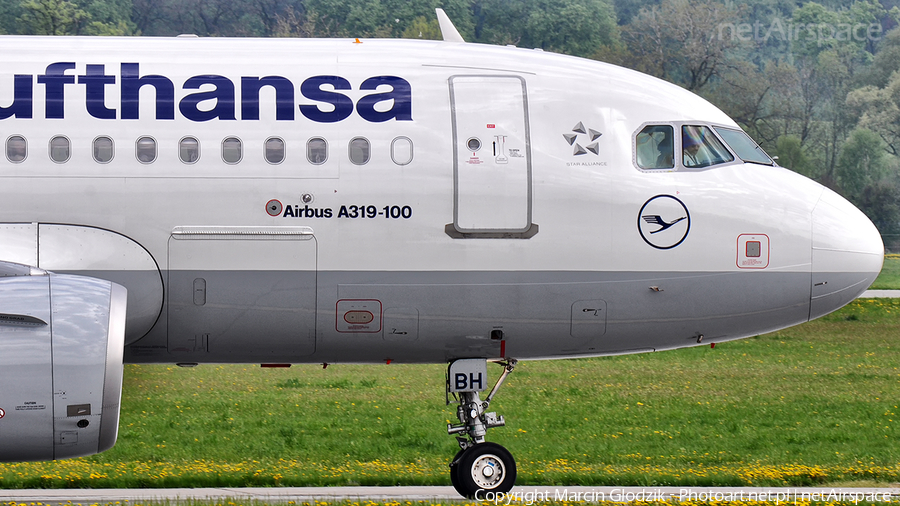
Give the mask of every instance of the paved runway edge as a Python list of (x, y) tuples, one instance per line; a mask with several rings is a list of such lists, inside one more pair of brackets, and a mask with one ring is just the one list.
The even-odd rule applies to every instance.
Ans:
[[(57, 503), (113, 503), (117, 501), (157, 501), (164, 502), (216, 500), (235, 500), (270, 501), (276, 503), (311, 501), (464, 501), (451, 486), (408, 487), (308, 487), (160, 489), (58, 489), (0, 490), (0, 502)], [(532, 504), (536, 502), (555, 501), (579, 502), (682, 501), (723, 501), (727, 502), (760, 501), (776, 504), (798, 500), (885, 503), (900, 503), (900, 486), (891, 488), (763, 487), (574, 487), (519, 486), (502, 497), (484, 496), (485, 500), (499, 504)]]
[(868, 290), (862, 293), (858, 298), (900, 298), (900, 290)]

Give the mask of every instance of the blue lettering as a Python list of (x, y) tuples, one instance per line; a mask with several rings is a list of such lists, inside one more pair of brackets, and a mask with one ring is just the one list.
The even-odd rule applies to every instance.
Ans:
[(29, 75), (14, 75), (14, 96), (13, 103), (8, 107), (0, 107), (0, 120), (12, 117), (28, 119), (32, 118), (33, 112), (32, 104), (33, 100), (33, 76)]
[(263, 78), (253, 77), (241, 77), (241, 120), (259, 120), (259, 90), (265, 86), (270, 86), (275, 89), (276, 97), (276, 121), (294, 120), (294, 87), (292, 82), (285, 77), (277, 76), (268, 76)]
[[(399, 121), (412, 121), (412, 113), (411, 86), (407, 81), (401, 78), (392, 76), (379, 76), (366, 79), (359, 88), (363, 90), (375, 90), (381, 85), (388, 85), (392, 87), (392, 91), (372, 94), (363, 97), (357, 102), (356, 109), (360, 116), (371, 122), (383, 122), (395, 118)], [(389, 110), (380, 112), (375, 109), (375, 104), (392, 99), (393, 103)]]
[(46, 93), (45, 98), (45, 118), (50, 119), (64, 119), (64, 84), (75, 84), (75, 76), (71, 75), (65, 75), (65, 71), (76, 67), (74, 62), (59, 62), (48, 65), (44, 75), (37, 75), (37, 82), (41, 84), (45, 84)]
[[(37, 83), (45, 85), (45, 117), (49, 119), (63, 119), (65, 115), (65, 85), (77, 83), (84, 86), (86, 112), (92, 117), (99, 119), (117, 119), (117, 108), (106, 106), (107, 88), (120, 80), (120, 118), (126, 120), (140, 119), (141, 91), (144, 86), (153, 87), (155, 94), (155, 120), (175, 120), (175, 85), (170, 78), (160, 75), (140, 75), (140, 63), (120, 63), (120, 76), (106, 73), (105, 64), (86, 64), (84, 73), (80, 75), (65, 73), (76, 68), (75, 62), (56, 62), (48, 65), (44, 74), (37, 75)], [(390, 120), (412, 121), (412, 88), (409, 82), (398, 76), (377, 76), (366, 79), (360, 84), (359, 91), (375, 91), (360, 98), (357, 103), (341, 91), (354, 89), (346, 78), (332, 75), (318, 75), (306, 79), (300, 85), (300, 95), (314, 104), (299, 104), (301, 116), (318, 123), (333, 123), (345, 120), (356, 111), (362, 119), (376, 124)], [(218, 120), (236, 120), (236, 82), (222, 75), (191, 76), (182, 85), (183, 90), (199, 90), (184, 96), (178, 104), (178, 110), (185, 119), (196, 122)], [(294, 121), (295, 87), (288, 77), (272, 75), (262, 77), (245, 75), (240, 78), (240, 114), (242, 120), (258, 121), (260, 117), (260, 98), (263, 88), (270, 87), (275, 91), (275, 121)], [(33, 117), (34, 93), (34, 76), (15, 74), (14, 79), (14, 95), (11, 105), (0, 107), (0, 119), (15, 118), (29, 119)]]
[(335, 108), (330, 112), (324, 112), (314, 105), (300, 105), (299, 108), (301, 113), (310, 120), (323, 123), (330, 123), (342, 121), (351, 115), (353, 111), (353, 101), (345, 95), (321, 89), (321, 86), (327, 84), (333, 86), (334, 90), (352, 90), (350, 83), (344, 78), (337, 76), (315, 76), (304, 81), (301, 85), (301, 94), (309, 99), (330, 104)]
[(154, 87), (156, 94), (156, 120), (174, 120), (174, 86), (171, 80), (163, 76), (155, 75), (150, 75), (139, 77), (139, 63), (121, 63), (121, 115), (122, 119), (139, 119), (139, 104), (140, 88), (146, 85)]
[(88, 64), (86, 70), (86, 74), (78, 76), (78, 83), (86, 85), (86, 108), (89, 114), (94, 117), (100, 119), (116, 119), (116, 113), (115, 109), (110, 109), (105, 106), (105, 86), (108, 84), (115, 84), (117, 77), (110, 75), (105, 75), (104, 64), (96, 65)]
[[(215, 90), (195, 93), (184, 97), (179, 104), (180, 111), (187, 119), (198, 122), (207, 121), (217, 118), (224, 120), (235, 120), (235, 97), (234, 84), (226, 77), (215, 75), (202, 75), (189, 78), (182, 87), (186, 89), (198, 89), (205, 84), (211, 84), (215, 86)], [(216, 100), (215, 106), (209, 110), (200, 110), (199, 103), (207, 100)]]

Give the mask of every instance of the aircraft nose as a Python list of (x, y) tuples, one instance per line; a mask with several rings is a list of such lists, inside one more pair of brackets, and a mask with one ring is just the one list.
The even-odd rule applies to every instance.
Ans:
[(845, 305), (857, 297), (870, 286), (881, 270), (884, 256), (884, 247), (879, 232), (871, 221), (852, 204), (831, 190), (826, 189), (812, 212), (812, 279), (810, 311), (810, 319), (820, 317)]

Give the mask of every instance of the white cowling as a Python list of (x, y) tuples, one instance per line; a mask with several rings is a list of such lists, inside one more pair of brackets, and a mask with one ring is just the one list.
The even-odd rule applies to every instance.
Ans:
[(0, 262), (0, 461), (30, 461), (60, 459), (95, 454), (111, 448), (116, 440), (120, 407), (127, 294), (124, 287), (108, 281), (84, 276), (62, 275), (19, 264)]

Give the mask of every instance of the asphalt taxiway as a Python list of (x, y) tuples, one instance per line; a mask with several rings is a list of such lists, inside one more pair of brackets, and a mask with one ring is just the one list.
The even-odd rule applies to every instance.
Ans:
[[(258, 503), (284, 504), (290, 502), (391, 501), (431, 501), (450, 502), (465, 501), (450, 486), (409, 486), (405, 487), (309, 487), (158, 489), (75, 489), (53, 490), (0, 490), (0, 503), (84, 504), (103, 505), (126, 501), (133, 504), (143, 502), (159, 502), (169, 504), (197, 501), (244, 501)], [(588, 503), (645, 501), (649, 502), (714, 501), (732, 502), (761, 501), (776, 505), (798, 501), (834, 501), (880, 503), (900, 503), (900, 484), (889, 488), (837, 488), (817, 487), (795, 488), (759, 487), (571, 487), (521, 486), (500, 497), (487, 494), (479, 499), (496, 504), (530, 504), (549, 501), (584, 502)]]

